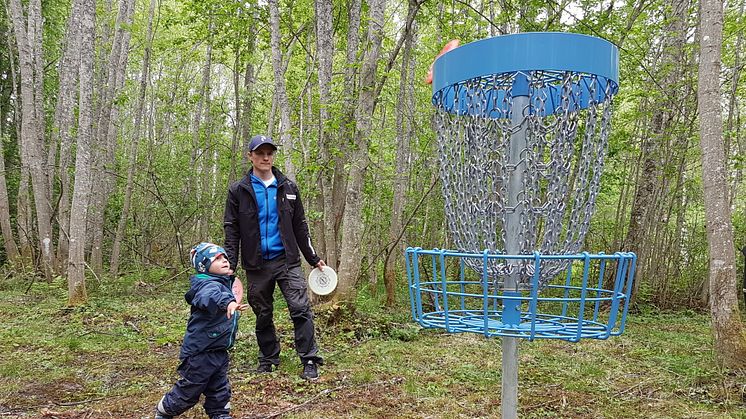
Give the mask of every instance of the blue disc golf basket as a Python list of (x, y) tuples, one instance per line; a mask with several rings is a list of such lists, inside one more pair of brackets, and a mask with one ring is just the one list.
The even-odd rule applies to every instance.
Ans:
[(576, 342), (582, 339), (604, 339), (623, 333), (633, 284), (636, 261), (634, 253), (591, 254), (582, 250), (599, 190), (611, 121), (612, 99), (618, 90), (618, 49), (600, 38), (568, 33), (523, 33), (490, 38), (461, 46), (439, 57), (434, 64), (433, 96), (441, 178), (447, 224), (455, 250), (408, 248), (405, 253), (412, 317), (424, 328), (440, 328), (452, 333), (469, 332), (502, 337), (502, 418), (517, 418), (518, 339), (555, 339)]

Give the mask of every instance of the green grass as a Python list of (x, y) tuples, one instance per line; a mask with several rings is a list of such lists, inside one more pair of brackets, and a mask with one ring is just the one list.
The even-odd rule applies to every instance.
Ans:
[[(66, 308), (66, 284), (60, 279), (50, 284), (7, 279), (0, 287), (0, 417), (103, 417), (136, 418), (149, 417), (156, 402), (177, 378), (178, 352), (189, 310), (183, 299), (187, 278), (162, 271), (151, 271), (109, 282), (89, 281), (89, 305), (77, 308)], [(393, 310), (380, 308), (378, 300), (362, 292), (355, 310), (344, 306), (325, 306), (317, 309), (317, 339), (328, 364), (321, 368), (322, 379), (310, 384), (297, 377), (300, 370), (293, 348), (292, 326), (282, 299), (278, 298), (275, 320), (283, 348), (280, 370), (261, 377), (249, 371), (255, 366), (256, 348), (251, 312), (242, 317), (238, 343), (232, 354), (231, 376), (235, 418), (255, 418), (276, 415), (286, 418), (368, 418), (391, 417), (414, 418), (454, 418), (499, 417), (501, 376), (500, 340), (472, 334), (451, 335), (439, 330), (423, 330), (409, 321), (409, 306), (402, 305)], [(746, 418), (746, 377), (728, 374), (715, 367), (709, 319), (705, 314), (688, 312), (631, 314), (624, 335), (604, 341), (588, 340), (575, 343), (541, 340), (520, 343), (519, 414), (520, 418)], [(182, 416), (188, 418), (205, 418), (200, 407)]]

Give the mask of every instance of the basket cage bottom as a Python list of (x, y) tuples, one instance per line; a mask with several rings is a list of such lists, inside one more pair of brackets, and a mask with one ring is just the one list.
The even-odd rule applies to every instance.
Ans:
[[(569, 255), (542, 255), (537, 252), (530, 255), (509, 255), (489, 253), (475, 254), (435, 249), (409, 248), (405, 251), (405, 257), (412, 318), (424, 328), (440, 328), (452, 333), (478, 333), (490, 337), (509, 337), (530, 339), (556, 339), (574, 341), (587, 338), (604, 339), (623, 333), (634, 279), (636, 257), (634, 253), (596, 254), (584, 253)], [(531, 275), (501, 274), (490, 268), (496, 264), (532, 265)], [(560, 265), (564, 268), (548, 279), (542, 273), (542, 267)], [(480, 258), (482, 270), (473, 269)]]

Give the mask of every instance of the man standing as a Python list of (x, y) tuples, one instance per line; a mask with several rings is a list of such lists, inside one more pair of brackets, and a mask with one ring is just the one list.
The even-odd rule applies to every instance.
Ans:
[(303, 367), (302, 377), (311, 380), (318, 378), (317, 365), (323, 364), (314, 337), (313, 315), (307, 293), (306, 282), (300, 267), (300, 252), (310, 265), (322, 269), (325, 265), (312, 246), (308, 226), (297, 185), (272, 165), (277, 148), (270, 137), (258, 135), (251, 139), (249, 147), (249, 157), (252, 167), (244, 178), (229, 187), (224, 214), (225, 248), (231, 269), (237, 269), (239, 251), (242, 265), (246, 271), (247, 295), (248, 302), (256, 316), (256, 336), (259, 348), (259, 361), (257, 372), (270, 372), (279, 364), (280, 347), (273, 321), (273, 294), (276, 283), (285, 298), (294, 327), (295, 346)]

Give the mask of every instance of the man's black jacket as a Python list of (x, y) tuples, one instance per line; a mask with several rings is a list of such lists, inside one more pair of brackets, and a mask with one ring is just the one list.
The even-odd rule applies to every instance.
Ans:
[[(235, 271), (238, 264), (238, 255), (240, 250), (242, 267), (247, 270), (255, 270), (261, 268), (263, 264), (260, 229), (256, 196), (250, 180), (253, 168), (244, 178), (230, 185), (226, 202), (224, 216), (225, 248), (231, 268)], [(277, 168), (273, 167), (272, 171), (277, 181), (278, 187), (277, 195), (278, 225), (288, 267), (300, 265), (300, 250), (309, 264), (315, 266), (320, 260), (312, 245), (304, 210), (297, 185), (280, 172)]]

